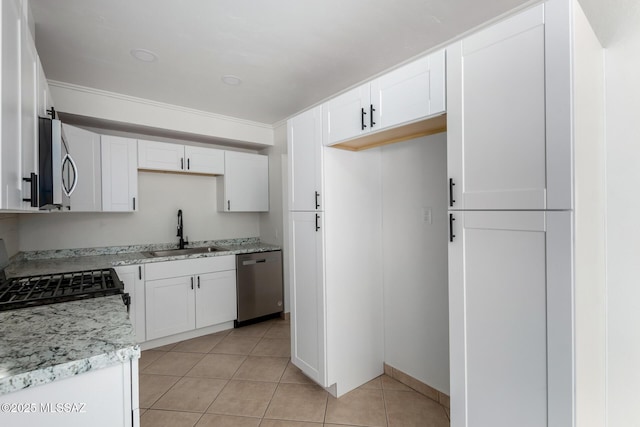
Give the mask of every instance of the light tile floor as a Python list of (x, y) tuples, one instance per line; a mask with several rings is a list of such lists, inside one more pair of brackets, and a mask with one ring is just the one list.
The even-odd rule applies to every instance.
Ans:
[(266, 322), (205, 336), (142, 352), (140, 363), (140, 402), (142, 427), (336, 427), (340, 426), (405, 427), (449, 427), (447, 409), (388, 376), (384, 375), (337, 399), (303, 375), (290, 361), (290, 323), (282, 320), (272, 320)]

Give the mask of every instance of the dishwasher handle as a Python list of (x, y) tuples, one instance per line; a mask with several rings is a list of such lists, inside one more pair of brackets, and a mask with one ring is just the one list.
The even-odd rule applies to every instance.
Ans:
[(255, 260), (255, 259), (241, 261), (243, 266), (256, 264), (259, 263), (264, 263), (271, 262), (266, 259), (262, 258), (264, 259), (259, 259)]

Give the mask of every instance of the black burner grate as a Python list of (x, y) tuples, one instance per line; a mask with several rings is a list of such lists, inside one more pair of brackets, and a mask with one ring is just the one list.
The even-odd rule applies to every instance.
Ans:
[(8, 279), (0, 284), (0, 311), (90, 298), (122, 294), (124, 293), (124, 286), (113, 269), (102, 269), (100, 270), (83, 271), (13, 278)]

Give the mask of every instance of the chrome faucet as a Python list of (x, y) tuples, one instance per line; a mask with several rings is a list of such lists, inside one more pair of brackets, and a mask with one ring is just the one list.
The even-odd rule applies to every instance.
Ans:
[(177, 237), (179, 237), (179, 249), (184, 249), (186, 244), (187, 245), (188, 245), (188, 241), (186, 241), (183, 237), (183, 220), (182, 211), (180, 208), (178, 211), (178, 220), (177, 233)]

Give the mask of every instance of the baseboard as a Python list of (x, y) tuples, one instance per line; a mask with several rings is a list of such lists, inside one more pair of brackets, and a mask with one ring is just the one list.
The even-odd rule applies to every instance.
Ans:
[(426, 384), (403, 372), (385, 363), (384, 366), (384, 373), (425, 396), (439, 403), (446, 408), (450, 408), (450, 399), (449, 395), (443, 393)]
[(280, 317), (284, 320), (290, 320), (290, 312), (281, 312)]

